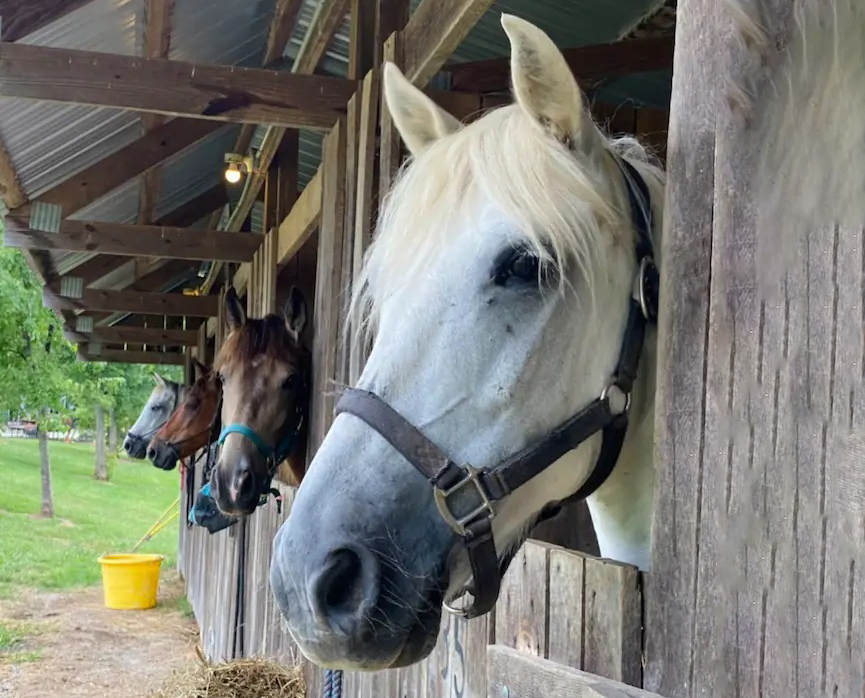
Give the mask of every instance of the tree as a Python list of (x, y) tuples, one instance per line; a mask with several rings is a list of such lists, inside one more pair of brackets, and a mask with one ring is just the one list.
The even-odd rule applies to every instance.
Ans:
[(38, 436), (40, 457), (42, 493), (41, 515), (45, 517), (53, 517), (54, 513), (54, 507), (52, 487), (50, 459), (48, 447), (48, 433), (46, 429), (40, 427)]
[(109, 476), (105, 450), (105, 435), (104, 412), (102, 405), (96, 401), (95, 411), (96, 419), (96, 433), (95, 437), (96, 455), (94, 478), (103, 481), (107, 481)]

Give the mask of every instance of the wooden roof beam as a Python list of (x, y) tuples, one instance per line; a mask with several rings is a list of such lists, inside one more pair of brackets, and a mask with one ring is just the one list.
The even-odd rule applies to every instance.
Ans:
[(64, 336), (69, 342), (78, 343), (99, 342), (105, 344), (125, 344), (130, 343), (157, 346), (196, 346), (198, 342), (198, 330), (163, 329), (152, 327), (141, 327), (121, 325), (109, 326), (95, 326), (91, 332), (80, 332), (67, 325), (63, 329)]
[(79, 358), (85, 361), (100, 361), (112, 363), (141, 364), (168, 365), (185, 365), (185, 354), (180, 352), (135, 351), (110, 349), (102, 349), (98, 354), (90, 352), (89, 348), (79, 347)]
[(297, 74), (231, 66), (207, 65), (49, 47), (13, 44), (0, 42), (0, 92), (2, 96), (83, 104), (229, 122), (274, 124), (278, 126), (327, 130), (345, 109), (346, 102), (356, 88), (356, 82), (340, 78)]
[(68, 216), (92, 203), (130, 180), (148, 171), (173, 156), (206, 138), (225, 126), (217, 122), (194, 119), (173, 119), (45, 192), (37, 200), (62, 206), (64, 216)]
[(57, 250), (84, 252), (98, 251), (120, 256), (135, 257), (154, 257), (203, 261), (215, 259), (230, 262), (250, 262), (261, 243), (261, 236), (250, 233), (228, 232), (170, 227), (70, 220), (62, 221), (59, 232), (46, 232), (30, 228), (26, 220), (15, 216), (7, 216), (4, 234), (4, 246), (26, 249)]
[(43, 288), (43, 306), (58, 310), (134, 313), (148, 315), (165, 315), (203, 317), (217, 317), (218, 298), (214, 296), (198, 296), (175, 293), (148, 293), (133, 291), (116, 291), (89, 289), (84, 289), (79, 298), (71, 298), (59, 295), (59, 284), (53, 282)]
[(486, 11), (492, 4), (493, 0), (423, 0), (411, 15), (402, 36), (404, 74), (416, 86), (423, 87), (442, 67)]
[[(144, 16), (145, 20), (145, 57), (152, 59), (168, 59), (171, 35), (171, 22), (174, 0), (145, 0)], [(142, 178), (138, 217), (137, 222), (141, 224), (148, 224), (152, 222), (155, 208), (160, 193), (159, 189), (161, 172), (161, 167), (157, 165), (146, 172)], [(158, 114), (145, 113), (142, 117), (142, 124), (145, 135), (164, 123), (165, 117)]]
[[(628, 39), (613, 43), (562, 49), (562, 53), (576, 78), (581, 81), (618, 77), (639, 72), (672, 69), (674, 46), (674, 37)], [(510, 90), (510, 58), (505, 57), (454, 65), (447, 67), (451, 75), (451, 84), (454, 90), (472, 91), (481, 93), (506, 92)]]

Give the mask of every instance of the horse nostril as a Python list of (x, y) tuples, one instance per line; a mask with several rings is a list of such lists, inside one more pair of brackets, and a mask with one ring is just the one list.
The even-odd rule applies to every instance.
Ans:
[(132, 452), (131, 451), (131, 444), (129, 440), (124, 441), (124, 450), (128, 453)]
[(254, 486), (254, 480), (252, 472), (248, 469), (244, 469), (238, 476), (238, 487), (239, 499), (245, 500), (251, 497), (255, 493), (253, 492)]
[(375, 557), (369, 550), (352, 546), (335, 549), (328, 554), (323, 570), (313, 579), (310, 596), (315, 614), (321, 623), (346, 634), (351, 634), (358, 629), (377, 601), (379, 581), (378, 564)]
[(150, 461), (155, 461), (157, 457), (157, 452), (155, 448), (151, 446), (148, 446), (146, 454), (148, 459), (152, 460)]

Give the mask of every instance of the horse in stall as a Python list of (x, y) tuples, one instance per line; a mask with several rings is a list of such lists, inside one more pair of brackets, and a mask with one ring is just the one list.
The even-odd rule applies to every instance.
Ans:
[(184, 400), (167, 421), (154, 435), (147, 448), (147, 458), (158, 468), (171, 471), (176, 465), (178, 460), (190, 457), (216, 440), (219, 428), (219, 409), (222, 391), (217, 375), (212, 369), (193, 358), (192, 367), (194, 383), (188, 389)]
[(155, 385), (136, 422), (128, 431), (123, 443), (124, 450), (131, 458), (142, 459), (146, 457), (147, 449), (150, 439), (168, 420), (184, 399), (186, 392), (185, 386), (165, 378), (154, 372)]
[(298, 485), (304, 476), (309, 392), (310, 354), (299, 341), (307, 320), (307, 303), (297, 288), (292, 288), (282, 315), (270, 314), (260, 319), (247, 318), (234, 289), (229, 287), (225, 297), (226, 316), (230, 330), (215, 360), (214, 368), (222, 385), (221, 418), (222, 428), (218, 438), (219, 452), (210, 477), (209, 491), (222, 512), (230, 516), (248, 516), (267, 498), (273, 478), (292, 485)]
[(311, 464), (288, 517), (275, 538), (269, 583), (292, 635), (305, 656), (322, 666), (369, 671), (410, 665), (428, 656), (436, 641), (443, 608), (473, 618), (494, 607), (502, 575), (531, 528), (567, 500), (586, 497), (603, 555), (648, 569), (654, 474), (652, 463), (658, 278), (656, 247), (660, 235), (665, 175), (635, 139), (605, 137), (584, 105), (580, 89), (559, 49), (540, 28), (505, 14), (501, 22), (511, 44), (511, 74), (515, 101), (464, 126), (406, 80), (394, 64), (385, 65), (383, 87), (388, 108), (411, 156), (384, 201), (377, 230), (352, 299), (354, 323), (375, 333), (371, 354), (355, 388), (347, 388), (337, 403), (335, 420)]

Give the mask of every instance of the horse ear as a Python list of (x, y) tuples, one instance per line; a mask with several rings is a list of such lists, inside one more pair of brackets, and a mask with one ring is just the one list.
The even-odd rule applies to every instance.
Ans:
[(296, 287), (292, 286), (289, 292), (289, 296), (284, 310), (284, 314), (286, 322), (286, 327), (293, 336), (296, 342), (300, 342), (300, 337), (306, 325), (308, 317), (307, 304), (305, 299), (302, 294)]
[(230, 286), (227, 291), (225, 297), (225, 306), (228, 325), (230, 330), (235, 330), (243, 326), (246, 321), (246, 314), (234, 288)]
[(153, 375), (154, 381), (156, 385), (165, 388), (166, 384), (165, 379), (159, 374), (154, 372)]
[[(522, 109), (556, 139), (570, 147), (591, 145), (590, 139), (595, 136), (595, 130), (585, 110), (579, 87), (562, 53), (548, 35), (533, 24), (509, 14), (503, 14), (500, 21), (511, 44), (511, 75), (515, 99)], [(587, 118), (593, 128), (585, 128)]]
[(207, 374), (210, 370), (196, 358), (193, 356), (191, 360), (192, 364), (192, 371), (193, 383), (202, 376)]
[(411, 84), (393, 63), (386, 62), (384, 66), (383, 84), (386, 104), (396, 126), (409, 151), (416, 156), (424, 150), (433, 142), (460, 129), (462, 125), (457, 119), (442, 109), (420, 90)]

